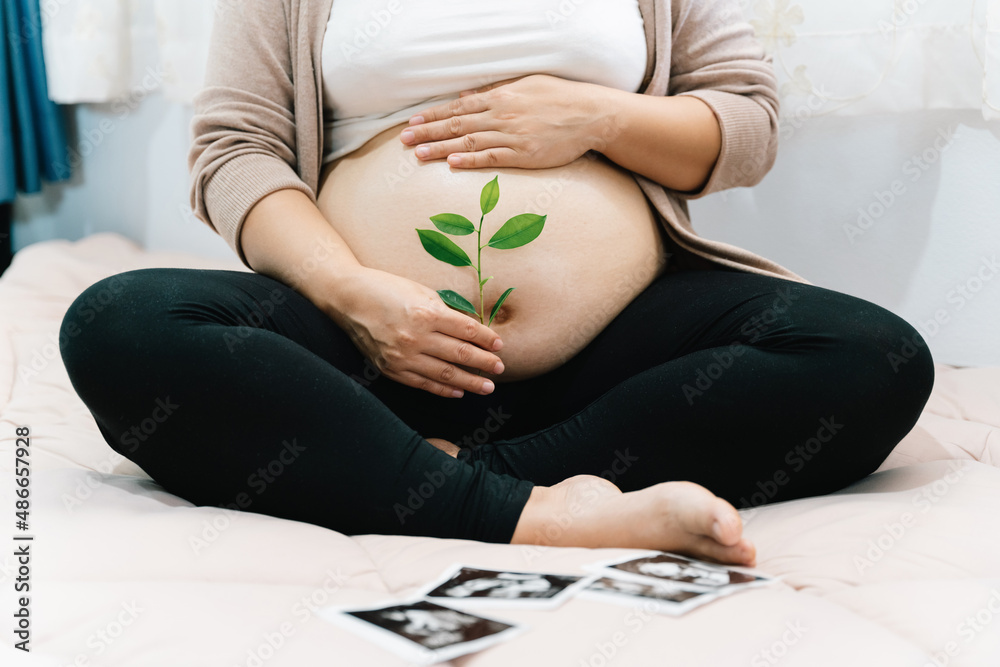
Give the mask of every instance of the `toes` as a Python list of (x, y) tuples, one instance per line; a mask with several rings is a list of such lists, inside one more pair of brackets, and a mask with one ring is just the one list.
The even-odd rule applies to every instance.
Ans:
[(679, 514), (683, 526), (688, 532), (714, 540), (724, 546), (732, 547), (738, 544), (742, 535), (742, 521), (740, 515), (732, 505), (723, 499), (716, 496), (704, 487), (687, 482), (672, 482), (668, 488), (673, 496), (671, 509)]
[(750, 567), (754, 567), (756, 563), (756, 554), (755, 547), (746, 538), (740, 539), (735, 545), (723, 545), (711, 538), (705, 537), (699, 537), (692, 545), (690, 551), (684, 554), (702, 560), (713, 561), (717, 563)]
[(744, 564), (748, 567), (756, 567), (756, 550), (754, 545), (745, 538), (742, 540), (745, 544), (745, 551), (750, 555)]
[(742, 534), (742, 521), (737, 511), (728, 502), (718, 498), (710, 514), (711, 520), (711, 531), (707, 534), (723, 545), (728, 546), (734, 546), (740, 541)]

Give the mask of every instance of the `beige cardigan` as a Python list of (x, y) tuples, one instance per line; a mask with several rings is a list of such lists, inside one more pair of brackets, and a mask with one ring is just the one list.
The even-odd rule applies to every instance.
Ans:
[[(321, 68), (322, 44), (333, 0), (256, 0), (218, 3), (204, 88), (196, 95), (189, 164), (192, 173), (191, 204), (197, 217), (220, 234), (249, 268), (240, 244), (240, 231), (247, 212), (260, 198), (282, 188), (296, 188), (315, 200), (322, 166), (324, 117)], [(638, 0), (646, 31), (648, 62), (642, 93), (653, 95), (694, 95), (708, 104), (718, 117), (722, 132), (721, 154), (706, 185), (699, 192), (677, 193), (636, 174), (632, 174), (658, 213), (669, 237), (672, 267), (715, 268), (723, 267), (804, 282), (808, 281), (774, 262), (736, 246), (699, 237), (691, 228), (686, 201), (731, 187), (756, 185), (773, 165), (778, 145), (778, 97), (771, 61), (744, 20), (736, 0)]]

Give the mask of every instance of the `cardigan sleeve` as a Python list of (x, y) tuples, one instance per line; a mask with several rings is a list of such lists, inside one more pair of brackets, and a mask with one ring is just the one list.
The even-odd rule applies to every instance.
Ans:
[(713, 110), (720, 124), (722, 138), (720, 155), (705, 185), (696, 192), (672, 192), (678, 197), (692, 199), (729, 188), (751, 186), (760, 182), (773, 165), (777, 154), (779, 130), (778, 121), (779, 102), (771, 55), (766, 55), (750, 24), (745, 21), (738, 0), (677, 0), (672, 3), (672, 51), (668, 95), (689, 95), (699, 98)]
[(257, 201), (274, 191), (289, 188), (301, 190), (315, 202), (315, 195), (297, 171), (293, 70), (286, 1), (269, 0), (220, 4), (213, 23), (204, 86), (194, 98), (194, 116), (190, 125), (193, 138), (188, 157), (191, 180), (190, 201), (195, 215), (215, 230), (233, 249), (242, 262), (250, 268), (240, 243), (240, 233), (247, 213)]

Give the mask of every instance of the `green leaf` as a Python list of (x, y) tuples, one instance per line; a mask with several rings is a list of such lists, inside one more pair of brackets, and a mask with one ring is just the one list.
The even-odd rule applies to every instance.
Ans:
[(500, 297), (494, 305), (491, 312), (487, 326), (490, 326), (495, 316), (498, 312), (503, 303), (511, 292), (516, 288), (511, 287), (507, 289)]
[(452, 241), (442, 234), (434, 230), (417, 229), (420, 240), (425, 250), (437, 259), (455, 266), (472, 266), (472, 262), (466, 253)]
[(497, 231), (489, 241), (488, 246), (500, 249), (511, 249), (523, 246), (535, 239), (541, 233), (547, 216), (542, 216), (527, 213), (512, 217)]
[(493, 277), (494, 276), (490, 276), (481, 280), (479, 286), (481, 290), (483, 286), (487, 281)]
[(492, 211), (498, 202), (499, 194), (498, 175), (484, 187), (481, 193), (481, 211), (484, 216)]
[(469, 301), (459, 294), (450, 290), (438, 290), (437, 292), (446, 305), (459, 310), (478, 316), (474, 306)]
[(473, 233), (475, 228), (472, 222), (463, 216), (455, 214), (446, 214), (433, 215), (430, 219), (441, 232), (459, 236)]

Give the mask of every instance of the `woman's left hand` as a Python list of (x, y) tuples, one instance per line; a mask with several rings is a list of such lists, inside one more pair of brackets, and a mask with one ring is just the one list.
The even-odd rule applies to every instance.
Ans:
[(424, 161), (446, 158), (449, 165), (456, 168), (488, 168), (492, 167), (549, 168), (567, 164), (600, 145), (601, 129), (607, 125), (600, 113), (608, 107), (601, 103), (602, 87), (593, 84), (571, 81), (548, 75), (530, 75), (500, 82), (462, 93), (459, 99), (426, 110), (414, 116), (401, 134), (402, 143), (416, 147), (417, 158)]

